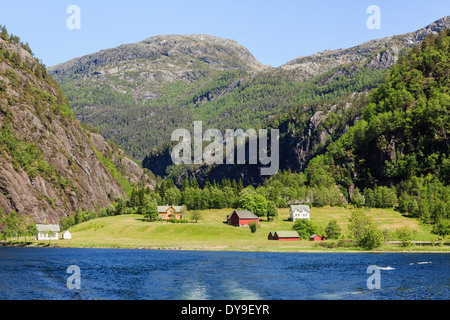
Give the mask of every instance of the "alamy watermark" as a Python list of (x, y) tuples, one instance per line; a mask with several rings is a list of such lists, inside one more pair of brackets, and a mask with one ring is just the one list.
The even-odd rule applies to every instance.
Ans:
[(366, 22), (366, 24), (367, 28), (371, 30), (376, 29), (378, 30), (381, 29), (381, 10), (379, 6), (375, 5), (371, 5), (367, 8), (366, 12), (367, 14), (371, 14), (368, 18)]
[(368, 278), (366, 282), (367, 288), (370, 290), (377, 289), (381, 289), (381, 268), (375, 265), (370, 265), (367, 269), (367, 274), (371, 274)]
[(77, 30), (81, 29), (81, 10), (79, 6), (75, 5), (71, 5), (67, 7), (66, 13), (70, 15), (67, 19), (66, 21), (66, 25), (69, 30), (73, 30), (77, 29)]
[(81, 289), (81, 269), (76, 265), (72, 265), (67, 268), (66, 273), (70, 274), (72, 275), (68, 277), (66, 284), (68, 289), (72, 290), (77, 289)]
[[(249, 149), (248, 156), (248, 164), (258, 164), (258, 157), (260, 164), (266, 166), (260, 168), (261, 175), (273, 175), (277, 173), (279, 169), (279, 129), (271, 129), (270, 150), (270, 155), (269, 157), (268, 134), (268, 129), (260, 129), (258, 135), (255, 129), (249, 129), (245, 132), (241, 129), (227, 129), (225, 133), (225, 139), (221, 131), (217, 129), (209, 129), (203, 133), (202, 121), (195, 121), (194, 124), (193, 150), (194, 154), (192, 159), (192, 137), (190, 132), (186, 129), (177, 129), (172, 134), (171, 140), (175, 142), (180, 141), (172, 150), (171, 157), (174, 164), (224, 164), (224, 148), (225, 150), (225, 163), (229, 165), (235, 164), (235, 137), (237, 141), (236, 154), (237, 164), (246, 164), (246, 140)], [(203, 141), (212, 142), (203, 149)]]

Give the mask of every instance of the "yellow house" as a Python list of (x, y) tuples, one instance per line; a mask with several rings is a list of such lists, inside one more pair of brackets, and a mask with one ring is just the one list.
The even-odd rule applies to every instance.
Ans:
[(184, 218), (184, 214), (185, 210), (184, 206), (157, 206), (158, 214), (159, 218), (163, 220), (178, 219), (176, 220), (182, 219)]

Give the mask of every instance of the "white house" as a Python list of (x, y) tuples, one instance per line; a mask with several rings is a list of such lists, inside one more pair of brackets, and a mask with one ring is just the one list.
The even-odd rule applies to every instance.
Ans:
[(63, 232), (62, 235), (62, 239), (67, 240), (72, 239), (72, 237), (71, 233), (67, 230)]
[(307, 205), (291, 205), (290, 208), (290, 220), (293, 221), (297, 220), (298, 219), (305, 219), (310, 220), (310, 207)]
[(37, 224), (36, 226), (38, 231), (37, 238), (37, 240), (57, 240), (59, 239), (59, 235), (60, 229), (59, 225), (47, 225)]

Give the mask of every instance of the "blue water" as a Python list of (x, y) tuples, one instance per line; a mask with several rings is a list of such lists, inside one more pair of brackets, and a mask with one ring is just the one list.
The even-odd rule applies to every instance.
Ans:
[[(32, 300), (45, 299), (56, 300), (91, 299), (112, 300), (203, 300), (238, 300), (242, 299), (259, 300), (298, 300), (323, 299), (342, 300), (427, 299), (446, 300), (450, 298), (449, 287), (450, 281), (449, 254), (439, 253), (292, 253), (211, 252), (105, 249), (31, 248), (0, 247), (0, 299)], [(72, 275), (66, 272), (71, 264), (80, 267), (80, 289), (68, 289), (67, 279)], [(368, 274), (367, 269), (371, 264), (380, 268), (379, 289), (370, 290), (367, 285)]]

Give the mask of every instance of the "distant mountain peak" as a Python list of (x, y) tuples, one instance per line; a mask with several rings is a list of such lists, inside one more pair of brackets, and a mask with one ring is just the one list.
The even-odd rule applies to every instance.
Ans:
[[(68, 61), (48, 68), (51, 75), (58, 79), (62, 76), (73, 74), (88, 76), (95, 74), (121, 74), (128, 71), (156, 71), (165, 70), (163, 81), (182, 79), (188, 74), (199, 69), (205, 69), (209, 68), (221, 70), (232, 69), (243, 69), (247, 71), (258, 71), (268, 68), (257, 60), (250, 51), (233, 40), (225, 39), (209, 35), (194, 34), (192, 35), (161, 35), (148, 38), (138, 43), (124, 44), (114, 48), (104, 50), (77, 58)], [(151, 76), (147, 80), (153, 82), (159, 82)]]

